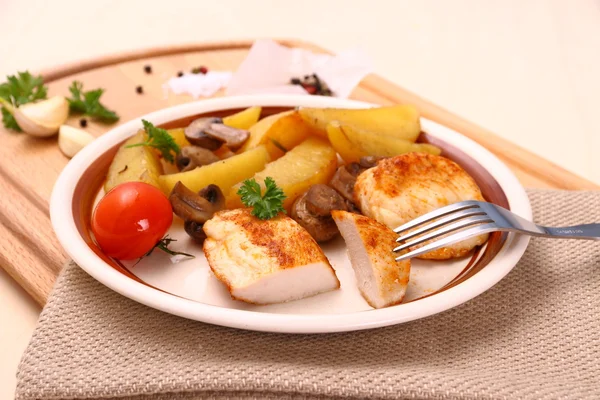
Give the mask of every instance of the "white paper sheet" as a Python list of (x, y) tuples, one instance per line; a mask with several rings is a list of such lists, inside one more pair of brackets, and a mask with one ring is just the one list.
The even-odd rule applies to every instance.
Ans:
[(368, 74), (372, 71), (372, 64), (368, 55), (357, 49), (342, 52), (335, 56), (323, 54), (318, 54), (302, 49), (293, 49), (280, 45), (273, 40), (256, 40), (247, 56), (238, 69), (233, 75), (226, 89), (228, 95), (260, 93), (279, 93), (308, 94), (301, 86), (288, 84), (292, 78), (300, 78), (314, 73), (328, 85), (335, 97), (347, 98), (356, 85)]

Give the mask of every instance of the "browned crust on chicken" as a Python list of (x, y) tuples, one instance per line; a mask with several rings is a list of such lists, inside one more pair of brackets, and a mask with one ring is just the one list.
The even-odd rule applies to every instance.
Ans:
[[(260, 220), (251, 214), (251, 208), (217, 212), (214, 216), (226, 221), (230, 221), (240, 226), (244, 231), (252, 244), (266, 249), (268, 256), (275, 258), (281, 268), (286, 268), (318, 262), (326, 262), (329, 266), (329, 262), (316, 242), (307, 231), (286, 215), (281, 213), (272, 219)], [(279, 223), (287, 219), (294, 224)]]
[[(466, 171), (453, 161), (445, 157), (422, 153), (407, 153), (379, 161), (377, 166), (366, 171), (358, 176), (354, 191), (354, 200), (364, 214), (385, 223), (388, 227), (393, 228), (436, 209), (459, 201), (468, 200), (486, 201), (475, 181)], [(429, 252), (419, 257), (426, 259), (446, 259), (466, 256), (474, 246), (483, 244), (489, 235), (481, 235), (474, 239), (471, 246), (463, 247), (454, 245)], [(387, 209), (385, 216), (378, 210)], [(394, 214), (393, 221), (389, 222), (391, 214)]]
[[(446, 182), (450, 183), (456, 179), (460, 179), (461, 183), (465, 183), (471, 186), (471, 190), (476, 193), (471, 200), (485, 201), (474, 179), (467, 174), (458, 164), (448, 158), (424, 153), (407, 153), (402, 155), (381, 160), (375, 168), (367, 170), (372, 173), (376, 183), (375, 188), (382, 191), (390, 197), (397, 197), (403, 190), (429, 186), (431, 179), (434, 179), (440, 182)], [(367, 174), (360, 174), (356, 181), (364, 180)], [(356, 202), (356, 190), (354, 193)]]

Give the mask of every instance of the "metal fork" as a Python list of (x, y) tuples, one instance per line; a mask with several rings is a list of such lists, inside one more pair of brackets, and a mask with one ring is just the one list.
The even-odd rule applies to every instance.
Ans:
[(495, 231), (515, 232), (540, 237), (600, 240), (600, 224), (588, 224), (565, 227), (547, 227), (538, 225), (519, 216), (502, 207), (490, 203), (477, 201), (464, 201), (443, 207), (419, 217), (393, 230), (399, 234), (411, 230), (395, 240), (402, 244), (392, 250), (395, 252), (400, 252), (425, 242), (430, 241), (444, 235), (448, 235), (411, 251), (404, 253), (395, 259), (399, 261), (417, 256), (471, 237)]

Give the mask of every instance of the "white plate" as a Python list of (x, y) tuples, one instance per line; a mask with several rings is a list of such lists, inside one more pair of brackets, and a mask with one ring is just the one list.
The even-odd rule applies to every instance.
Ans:
[[(159, 125), (195, 115), (256, 105), (278, 107), (331, 107), (364, 108), (374, 105), (355, 101), (313, 96), (270, 96), (260, 95), (203, 100), (158, 111), (119, 126), (96, 140), (74, 157), (62, 172), (53, 190), (50, 207), (52, 223), (60, 242), (73, 260), (98, 281), (127, 297), (156, 309), (191, 319), (230, 327), (261, 331), (295, 333), (316, 333), (358, 330), (397, 324), (429, 316), (452, 308), (481, 294), (500, 280), (515, 266), (527, 247), (528, 237), (508, 234), (498, 247), (491, 261), (473, 273), (465, 269), (471, 258), (453, 261), (413, 261), (409, 290), (404, 304), (377, 310), (371, 309), (362, 298), (356, 287), (354, 275), (348, 260), (343, 241), (339, 239), (323, 247), (341, 282), (341, 289), (294, 302), (265, 306), (256, 306), (232, 300), (224, 287), (210, 272), (200, 247), (188, 240), (180, 224), (174, 223), (169, 235), (178, 239), (172, 246), (176, 250), (195, 253), (197, 258), (173, 264), (167, 255), (156, 253), (132, 268), (131, 263), (123, 264), (132, 274), (116, 269), (105, 256), (94, 250), (85, 227), (89, 215), (79, 209), (85, 196), (81, 189), (95, 180), (97, 188), (116, 146), (140, 129), (142, 118)], [(495, 186), (505, 197), (512, 211), (527, 219), (531, 219), (531, 208), (525, 191), (508, 168), (488, 151), (471, 140), (439, 124), (423, 119), (421, 128), (435, 141), (440, 140), (464, 153), (477, 167), (470, 166), (472, 175), (482, 173), (487, 176), (479, 186)], [(87, 196), (96, 198), (102, 194), (94, 193)]]

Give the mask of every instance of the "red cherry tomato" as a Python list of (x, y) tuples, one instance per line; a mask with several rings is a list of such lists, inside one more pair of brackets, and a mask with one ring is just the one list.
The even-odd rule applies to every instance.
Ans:
[(128, 260), (140, 258), (153, 248), (160, 239), (165, 235), (172, 223), (173, 217), (171, 204), (164, 194), (158, 189), (148, 184), (140, 182), (128, 182), (116, 186), (105, 195), (96, 206), (92, 218), (92, 230), (98, 244), (104, 253), (111, 257), (123, 260)]

